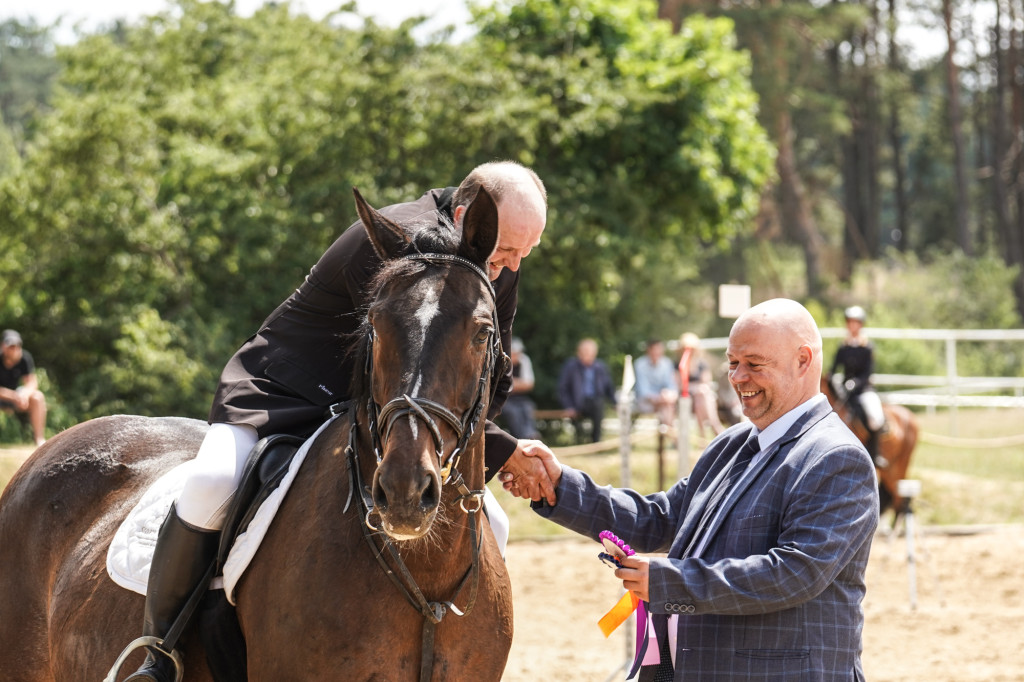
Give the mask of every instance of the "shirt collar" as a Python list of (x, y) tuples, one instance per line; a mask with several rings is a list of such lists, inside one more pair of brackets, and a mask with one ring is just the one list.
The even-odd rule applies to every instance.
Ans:
[(791, 410), (773, 422), (762, 431), (757, 432), (757, 426), (752, 430), (757, 433), (759, 449), (764, 451), (778, 440), (783, 437), (798, 419), (825, 400), (826, 396), (820, 393)]

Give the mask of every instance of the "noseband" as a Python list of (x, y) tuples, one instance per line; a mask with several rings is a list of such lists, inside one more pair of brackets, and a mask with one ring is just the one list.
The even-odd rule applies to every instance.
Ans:
[[(484, 417), (483, 412), (485, 392), (494, 372), (496, 358), (502, 357), (502, 353), (495, 292), (491, 283), (484, 271), (471, 261), (455, 255), (429, 253), (407, 255), (402, 260), (420, 261), (436, 265), (458, 265), (471, 271), (484, 282), (491, 301), (492, 325), (487, 344), (487, 352), (477, 387), (477, 391), (473, 404), (460, 417), (443, 405), (423, 397), (412, 397), (407, 394), (394, 398), (379, 408), (372, 396), (372, 366), (374, 331), (370, 330), (367, 341), (365, 372), (369, 382), (368, 414), (370, 434), (378, 466), (382, 460), (382, 444), (386, 442), (396, 421), (402, 416), (410, 415), (422, 421), (427, 427), (434, 441), (436, 455), (441, 471), (442, 483), (448, 483), (463, 451)], [(457, 444), (446, 460), (444, 454), (444, 441), (434, 417), (449, 425), (456, 434)], [(492, 382), (492, 395), (497, 383)]]

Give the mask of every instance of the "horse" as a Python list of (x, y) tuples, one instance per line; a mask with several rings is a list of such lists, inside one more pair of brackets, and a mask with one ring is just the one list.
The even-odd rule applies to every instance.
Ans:
[[(249, 681), (346, 679), (403, 681), (500, 680), (512, 637), (511, 587), (505, 564), (482, 509), (484, 489), (483, 424), (503, 360), (492, 286), (485, 265), (497, 242), (497, 207), (483, 188), (465, 213), (461, 235), (451, 227), (398, 225), (376, 211), (354, 190), (357, 210), (384, 265), (371, 288), (371, 302), (355, 347), (360, 368), (347, 414), (335, 418), (315, 439), (262, 544), (235, 590), (237, 620), (245, 639), (245, 665)], [(0, 498), (0, 674), (4, 682), (77, 682), (103, 679), (126, 643), (136, 638), (143, 620), (143, 597), (115, 585), (105, 572), (105, 555), (115, 530), (154, 480), (177, 464), (195, 456), (207, 427), (204, 422), (173, 417), (119, 416), (95, 418), (66, 430), (38, 449), (17, 472)], [(216, 679), (192, 628), (179, 641), (186, 662), (183, 682), (209, 682)], [(125, 660), (120, 680), (141, 663), (141, 649)]]
[[(892, 529), (896, 526), (900, 516), (906, 512), (910, 500), (899, 495), (898, 482), (906, 477), (912, 454), (918, 439), (919, 429), (916, 418), (912, 412), (904, 406), (884, 403), (883, 407), (887, 428), (878, 437), (878, 453), (887, 460), (888, 466), (876, 469), (879, 481), (880, 513), (892, 508), (893, 512)], [(846, 401), (837, 398), (827, 378), (822, 377), (821, 390), (827, 397), (831, 406), (858, 438), (867, 446), (869, 432), (854, 410)]]

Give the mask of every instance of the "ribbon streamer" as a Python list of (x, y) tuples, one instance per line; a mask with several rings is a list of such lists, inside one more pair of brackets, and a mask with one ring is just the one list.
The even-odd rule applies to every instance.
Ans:
[(617, 603), (597, 622), (606, 638), (620, 625), (627, 620), (630, 616), (637, 608), (640, 603), (640, 599), (631, 591), (627, 591)]

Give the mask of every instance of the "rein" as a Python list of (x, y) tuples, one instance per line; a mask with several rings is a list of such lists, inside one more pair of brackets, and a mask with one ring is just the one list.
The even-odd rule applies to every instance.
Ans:
[[(396, 420), (404, 415), (412, 415), (424, 423), (431, 434), (441, 471), (442, 485), (450, 484), (457, 490), (460, 509), (467, 514), (471, 536), (472, 560), (449, 601), (429, 601), (423, 594), (392, 540), (370, 521), (375, 512), (370, 487), (364, 483), (357, 452), (358, 410), (353, 409), (346, 455), (350, 478), (349, 498), (345, 507), (346, 513), (356, 490), (364, 521), (360, 525), (365, 539), (384, 572), (413, 608), (417, 609), (424, 618), (420, 672), (420, 682), (428, 682), (432, 676), (436, 627), (449, 611), (460, 617), (468, 614), (475, 604), (479, 590), (481, 537), (476, 516), (483, 508), (484, 490), (470, 490), (457, 466), (461, 455), (484, 417), (485, 391), (494, 371), (496, 358), (503, 357), (501, 346), (494, 289), (484, 271), (470, 261), (458, 256), (443, 254), (413, 254), (403, 258), (441, 265), (459, 265), (475, 273), (486, 283), (492, 305), (493, 328), (473, 405), (460, 417), (443, 405), (427, 399), (404, 394), (387, 402), (381, 409), (372, 398), (372, 360), (374, 331), (370, 330), (367, 342), (365, 371), (369, 381), (369, 398), (367, 402), (368, 430), (377, 465), (382, 461), (382, 444), (387, 441)], [(444, 459), (444, 441), (434, 417), (446, 422), (454, 431), (458, 440), (451, 454)], [(468, 583), (470, 590), (466, 605), (461, 609), (453, 603)], [(378, 547), (374, 535), (382, 536), (382, 547)], [(385, 549), (395, 567), (391, 568), (385, 558)]]

